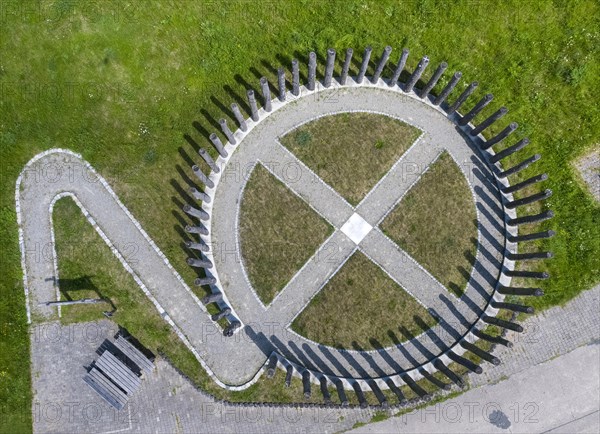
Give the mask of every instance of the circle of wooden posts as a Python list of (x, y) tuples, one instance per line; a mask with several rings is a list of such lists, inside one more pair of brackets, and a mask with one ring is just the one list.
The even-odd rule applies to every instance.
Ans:
[[(405, 93), (413, 93), (425, 102), (443, 109), (447, 116), (470, 135), (480, 139), (480, 148), (495, 176), (499, 190), (503, 193), (504, 212), (550, 198), (553, 192), (549, 189), (516, 199), (511, 194), (549, 179), (546, 173), (539, 174), (510, 186), (505, 180), (508, 176), (516, 174), (540, 160), (541, 155), (535, 154), (508, 168), (501, 167), (501, 161), (523, 150), (531, 142), (526, 137), (496, 153), (491, 148), (507, 139), (517, 130), (518, 124), (514, 121), (488, 140), (480, 135), (509, 112), (502, 106), (477, 125), (471, 125), (472, 120), (494, 100), (490, 92), (463, 114), (459, 112), (479, 85), (477, 81), (470, 83), (451, 104), (446, 102), (463, 77), (460, 71), (454, 72), (446, 84), (436, 96), (431, 94), (448, 68), (447, 62), (441, 62), (421, 90), (416, 88), (431, 59), (424, 55), (403, 85), (398, 81), (406, 65), (410, 50), (403, 48), (390, 78), (385, 78), (385, 73), (393, 48), (386, 45), (369, 82), (376, 84), (382, 79), (390, 87), (398, 86)], [(279, 364), (286, 372), (285, 385), (289, 388), (294, 373), (301, 378), (304, 396), (307, 400), (312, 396), (311, 381), (318, 383), (326, 405), (332, 402), (327, 384), (334, 384), (341, 406), (348, 406), (346, 389), (354, 390), (361, 407), (368, 406), (359, 380), (327, 376), (293, 364), (277, 353), (272, 353), (266, 363), (266, 376), (273, 377)], [(483, 313), (470, 330), (476, 337), (496, 345), (511, 347), (512, 343), (501, 336), (489, 335), (474, 327), (478, 321), (520, 333), (524, 329), (518, 324)], [(437, 355), (430, 361), (436, 369), (445, 375), (451, 383), (445, 383), (423, 369), (419, 370), (423, 377), (441, 389), (448, 390), (452, 384), (463, 387), (464, 381), (443, 363)], [(222, 133), (230, 145), (239, 144), (235, 134), (241, 135), (249, 130), (248, 122), (237, 104), (233, 103), (231, 109), (238, 126), (240, 133), (232, 131), (224, 118), (218, 121)], [(210, 219), (207, 211), (185, 203), (183, 211), (199, 222), (185, 227), (187, 233), (201, 235), (210, 233), (201, 222)], [(539, 223), (552, 218), (554, 214), (550, 209), (537, 214), (512, 217), (506, 217), (505, 222), (509, 227), (518, 228), (522, 225)], [(503, 296), (538, 297), (544, 294), (540, 288), (503, 286), (499, 282), (495, 292)], [(474, 345), (463, 337), (454, 344), (496, 366), (501, 362), (498, 358)], [(217, 291), (201, 299), (204, 304), (217, 303), (221, 310), (211, 318), (216, 321), (231, 317), (231, 308), (223, 303), (223, 295)], [(507, 240), (514, 244), (549, 238), (555, 235), (555, 231), (547, 230), (528, 234), (507, 234)], [(512, 262), (552, 259), (552, 252), (519, 253), (507, 251), (504, 256)], [(317, 91), (317, 54), (311, 51), (308, 57), (306, 90)], [(517, 313), (533, 313), (533, 307), (495, 300), (492, 293), (489, 304), (494, 310), (502, 309)], [(332, 87), (337, 52), (328, 48), (322, 87)], [(337, 80), (339, 86), (347, 85), (354, 49), (348, 48), (344, 53), (341, 72)], [(301, 91), (298, 59), (292, 59), (291, 64), (291, 95), (299, 98)], [(368, 46), (364, 49), (358, 74), (353, 80), (357, 84), (363, 83), (368, 71), (372, 48)], [(504, 276), (534, 279), (548, 279), (548, 272), (513, 270), (503, 271)], [(483, 372), (480, 366), (453, 352), (451, 347), (444, 353), (453, 361), (476, 373)], [(283, 103), (288, 97), (284, 67), (277, 68), (277, 99)], [(407, 373), (398, 373), (401, 379), (422, 401), (431, 398)], [(267, 113), (273, 110), (269, 83), (266, 77), (261, 77), (260, 87), (264, 102), (262, 109)], [(248, 89), (246, 93), (252, 122), (259, 122), (261, 115), (253, 89)], [(372, 378), (364, 380), (383, 408), (390, 406), (377, 382)], [(381, 379), (398, 399), (398, 406), (408, 402), (391, 376)], [(212, 133), (209, 138), (216, 152), (223, 158), (229, 156), (218, 134)], [(187, 262), (192, 267), (208, 270), (213, 266), (209, 259), (188, 257)], [(195, 165), (191, 169), (205, 188), (214, 188), (214, 182)], [(201, 148), (198, 152), (213, 173), (219, 173), (219, 168), (208, 152)], [(186, 248), (201, 255), (209, 250), (205, 243), (186, 241)], [(192, 187), (189, 194), (200, 203), (210, 203), (210, 196)], [(233, 317), (223, 332), (224, 336), (231, 336), (242, 324)], [(199, 286), (212, 286), (217, 282), (212, 276), (196, 278), (194, 283)]]

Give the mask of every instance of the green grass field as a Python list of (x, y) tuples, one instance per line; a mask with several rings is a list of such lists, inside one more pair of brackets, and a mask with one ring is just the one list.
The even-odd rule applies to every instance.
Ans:
[(407, 2), (350, 0), (342, 2), (160, 2), (152, 1), (121, 3), (46, 1), (4, 2), (0, 7), (0, 178), (0, 241), (2, 245), (0, 292), (0, 397), (1, 407), (0, 431), (31, 431), (31, 390), (27, 356), (29, 350), (14, 200), (14, 183), (25, 163), (39, 151), (60, 146), (79, 152), (98, 169), (184, 278), (191, 283), (195, 273), (185, 265), (176, 226), (181, 226), (179, 191), (184, 184), (178, 170), (187, 171), (187, 156), (195, 152), (182, 135), (189, 134), (198, 144), (207, 144), (206, 133), (217, 130), (214, 120), (221, 117), (221, 108), (243, 97), (247, 82), (256, 88), (260, 74), (273, 78), (273, 66), (288, 65), (294, 55), (305, 61), (308, 50), (317, 50), (321, 59), (329, 45), (340, 52), (350, 45), (359, 54), (367, 43), (373, 46), (375, 59), (387, 43), (393, 47), (392, 59), (395, 63), (402, 46), (412, 50), (406, 68), (412, 71), (421, 56), (428, 53), (434, 65), (446, 59), (450, 70), (462, 70), (466, 83), (476, 79), (481, 83), (472, 101), (491, 91), (496, 101), (477, 120), (505, 103), (511, 113), (487, 133), (496, 133), (512, 119), (521, 123), (517, 136), (529, 135), (533, 144), (511, 162), (536, 152), (544, 154), (540, 163), (524, 172), (519, 179), (545, 170), (552, 178), (545, 184), (555, 192), (549, 203), (558, 216), (541, 227), (556, 229), (558, 236), (542, 244), (557, 255), (548, 265), (553, 278), (543, 284), (547, 296), (534, 300), (537, 308), (561, 304), (600, 281), (600, 209), (577, 180), (570, 162), (596, 145), (600, 136), (600, 109), (596, 96), (600, 83), (600, 6), (594, 1), (549, 2), (416, 0)]
[(380, 225), (382, 230), (403, 249), (415, 259), (448, 289), (460, 297), (464, 292), (467, 282), (466, 275), (470, 274), (477, 249), (473, 241), (477, 239), (477, 229), (475, 222), (477, 217), (471, 191), (466, 179), (450, 154), (444, 152), (429, 168)]
[(323, 117), (301, 126), (281, 138), (281, 142), (321, 178), (353, 205), (357, 205), (420, 135), (419, 130), (401, 121), (384, 115), (369, 113), (344, 113)]
[(254, 289), (264, 304), (268, 305), (279, 292), (310, 257), (314, 255), (320, 246), (333, 231), (332, 227), (305, 202), (291, 191), (262, 165), (258, 164), (254, 169), (245, 188), (240, 208), (240, 237), (241, 251), (246, 271)]

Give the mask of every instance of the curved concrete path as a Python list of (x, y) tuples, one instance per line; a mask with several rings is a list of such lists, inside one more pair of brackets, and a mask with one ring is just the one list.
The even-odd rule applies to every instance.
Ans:
[[(216, 330), (205, 309), (158, 248), (119, 200), (105, 181), (79, 156), (68, 151), (52, 150), (41, 154), (29, 162), (18, 181), (16, 195), (20, 227), (25, 286), (33, 319), (52, 319), (56, 312), (38, 303), (57, 299), (53, 261), (40, 260), (40, 249), (53, 245), (51, 225), (51, 206), (57, 195), (67, 192), (74, 196), (103, 237), (162, 315), (220, 386), (248, 384), (259, 376), (267, 356), (274, 350), (303, 366), (328, 374), (349, 377), (382, 377), (420, 365), (433, 355), (440, 354), (471, 326), (486, 305), (500, 272), (504, 242), (501, 201), (487, 170), (469, 144), (441, 111), (400, 93), (399, 88), (370, 89), (349, 87), (321, 91), (324, 96), (338, 95), (336, 106), (324, 99), (308, 97), (286, 104), (256, 125), (249, 121), (251, 129), (229, 162), (247, 163), (259, 158), (286, 161), (295, 158), (282, 150), (276, 140), (279, 135), (315, 115), (349, 110), (376, 111), (403, 119), (425, 131), (418, 147), (412, 149), (403, 157), (429, 164), (442, 149), (448, 149), (473, 186), (480, 220), (479, 246), (476, 264), (465, 295), (458, 301), (427, 273), (375, 229), (358, 246), (425, 305), (442, 318), (441, 325), (403, 345), (374, 352), (341, 351), (319, 345), (290, 332), (285, 327), (335, 270), (331, 263), (311, 260), (303, 269), (313, 280), (301, 274), (289, 284), (303, 283), (299, 292), (285, 290), (268, 309), (258, 302), (244, 277), (240, 267), (222, 268), (223, 262), (212, 255), (235, 312), (247, 326), (232, 338), (225, 338)], [(337, 228), (352, 212), (357, 212), (374, 225), (410, 185), (401, 183), (401, 165), (397, 165), (355, 211), (318, 180), (304, 193), (311, 205), (318, 207), (321, 202), (310, 198), (321, 195), (332, 200), (326, 211), (322, 210)], [(214, 207), (212, 243), (237, 247), (235, 218), (241, 185), (221, 182)], [(337, 230), (329, 241), (335, 242), (341, 257), (348, 256), (356, 246)], [(127, 262), (127, 253), (118, 248), (134, 242), (139, 248), (136, 262)], [(297, 190), (307, 187), (304, 183), (295, 183)], [(420, 373), (413, 371), (410, 375), (419, 380)], [(303, 88), (303, 95), (316, 94)], [(231, 154), (234, 147), (226, 145)]]
[[(442, 353), (467, 331), (486, 308), (501, 273), (505, 245), (502, 201), (492, 176), (479, 156), (480, 138), (470, 139), (464, 132), (471, 128), (460, 129), (439, 109), (412, 94), (408, 96), (397, 86), (389, 87), (382, 80), (376, 85), (356, 85), (350, 78), (348, 86), (325, 89), (319, 85), (313, 98), (305, 88), (299, 98), (288, 93), (289, 103), (274, 102), (271, 114), (261, 109), (259, 122), (248, 121), (249, 132), (236, 132), (237, 146), (227, 145), (228, 156), (217, 161), (222, 171), (210, 175), (216, 186), (205, 190), (214, 200), (203, 208), (211, 214), (210, 234), (201, 238), (215, 248), (207, 256), (216, 264), (211, 273), (217, 280), (214, 291), (223, 291), (245, 328), (262, 346), (267, 340), (275, 350), (294, 363), (327, 374), (346, 377), (382, 377), (419, 366), (435, 355)], [(436, 316), (441, 318), (440, 325), (404, 344), (378, 351), (346, 351), (324, 346), (293, 333), (288, 327), (292, 321), (356, 248), (360, 249)], [(443, 150), (448, 151), (465, 175), (472, 190), (479, 220), (478, 252), (475, 265), (464, 295), (458, 299), (378, 229), (377, 226)], [(261, 302), (251, 286), (241, 259), (238, 229), (239, 209), (246, 181), (257, 162), (261, 163), (337, 229), (267, 307)], [(353, 207), (282, 145), (278, 139), (300, 125), (321, 116), (349, 111), (368, 111), (399, 118), (423, 131), (421, 136), (357, 206)], [(356, 246), (340, 229), (355, 212), (375, 228)]]

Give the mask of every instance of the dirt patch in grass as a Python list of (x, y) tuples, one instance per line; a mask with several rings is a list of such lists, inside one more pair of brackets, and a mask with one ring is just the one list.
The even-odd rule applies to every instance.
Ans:
[(448, 153), (444, 152), (440, 157), (408, 192), (398, 205), (386, 218), (381, 225), (382, 230), (404, 250), (416, 260), (447, 288), (460, 296), (464, 292), (471, 270), (476, 252), (476, 248), (472, 240), (477, 239), (476, 214), (471, 192), (467, 182), (460, 169)]
[(301, 199), (292, 192), (263, 166), (258, 164), (253, 171), (245, 189), (240, 210), (240, 237), (242, 257), (250, 281), (261, 300), (266, 304), (270, 303), (276, 295), (313, 254), (332, 232), (333, 228)]
[(322, 117), (299, 127), (281, 138), (281, 142), (303, 162), (352, 204), (357, 205), (360, 201), (374, 186), (419, 136), (419, 130), (399, 120), (380, 114), (351, 112)]
[(362, 253), (356, 251), (292, 323), (292, 329), (304, 336), (317, 342), (339, 348), (365, 350), (388, 347), (410, 339), (410, 335), (417, 335), (423, 332), (423, 328), (414, 319), (418, 316), (428, 328), (436, 323), (435, 319), (409, 294), (388, 276), (385, 272)]
[(600, 202), (600, 152), (599, 148), (600, 144), (596, 144), (595, 150), (577, 159), (574, 163), (574, 165), (580, 177), (587, 188), (596, 201)]

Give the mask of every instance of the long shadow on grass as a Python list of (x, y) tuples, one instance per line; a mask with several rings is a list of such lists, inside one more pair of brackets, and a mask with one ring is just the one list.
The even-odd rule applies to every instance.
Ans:
[[(192, 121), (192, 125), (197, 132), (203, 137), (207, 140), (209, 140), (209, 139), (211, 132), (206, 129), (201, 123), (197, 121)], [(201, 147), (197, 144), (196, 143), (197, 148), (196, 151)]]
[(223, 137), (221, 133), (221, 128), (219, 123), (218, 122), (211, 113), (210, 113), (205, 109), (201, 109), (200, 112), (202, 115), (211, 126), (215, 129), (214, 133), (221, 135), (222, 140), (224, 138)]
[(70, 294), (79, 291), (92, 291), (96, 293), (99, 299), (101, 299), (110, 305), (113, 313), (116, 311), (116, 307), (109, 297), (105, 296), (93, 282), (92, 280), (94, 276), (88, 275), (73, 279), (58, 278), (58, 282), (59, 290), (67, 301), (74, 301)]
[[(229, 118), (230, 122), (235, 120), (235, 116), (229, 107), (228, 107), (224, 104), (217, 98), (214, 96), (210, 96), (210, 100), (225, 116)], [(233, 132), (234, 128), (232, 128)]]
[(243, 97), (238, 93), (229, 85), (224, 85), (223, 90), (233, 99), (240, 109), (248, 114), (250, 113), (250, 108), (247, 102), (245, 94)]

